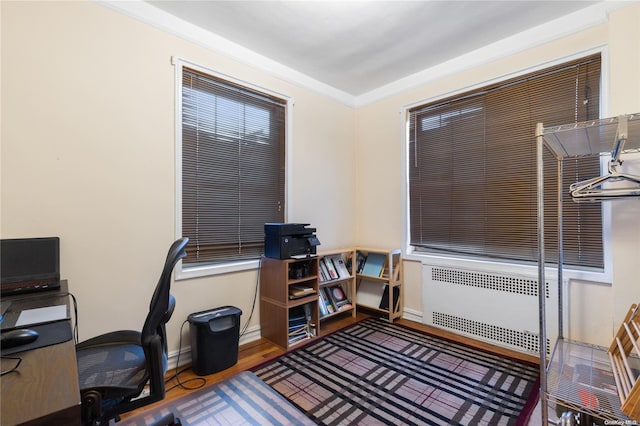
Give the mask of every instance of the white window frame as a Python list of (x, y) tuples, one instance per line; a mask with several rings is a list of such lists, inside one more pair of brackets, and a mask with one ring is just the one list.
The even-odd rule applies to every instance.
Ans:
[[(533, 263), (523, 263), (482, 259), (470, 256), (420, 253), (416, 252), (410, 242), (409, 234), (410, 230), (409, 195), (409, 171), (407, 162), (409, 158), (409, 110), (417, 106), (435, 102), (447, 98), (539, 70), (557, 65), (597, 53), (601, 54), (600, 117), (609, 117), (609, 58), (607, 45), (594, 48), (557, 59), (490, 80), (477, 83), (451, 92), (440, 94), (431, 98), (417, 101), (403, 106), (400, 111), (402, 148), (403, 243), (405, 259), (409, 260), (418, 261), (424, 264), (447, 267), (456, 267), (498, 273), (512, 273), (522, 275), (537, 280), (538, 276), (537, 265)], [(610, 203), (601, 203), (602, 209), (603, 255), (604, 267), (602, 271), (582, 270), (569, 267), (563, 270), (563, 275), (567, 279), (607, 283), (611, 283), (613, 278), (612, 235), (612, 215)], [(601, 161), (601, 170), (606, 170), (607, 159), (603, 157)], [(553, 274), (554, 269), (548, 268), (548, 274)]]
[[(219, 78), (255, 91), (278, 97), (286, 101), (285, 153), (285, 209), (284, 216), (286, 222), (287, 214), (290, 210), (291, 200), (291, 186), (289, 182), (290, 170), (292, 170), (291, 155), (291, 141), (293, 117), (293, 107), (295, 103), (293, 98), (263, 87), (219, 72), (178, 57), (172, 57), (172, 63), (175, 69), (175, 210), (175, 238), (182, 238), (182, 80), (183, 68), (185, 67)], [(253, 260), (243, 260), (210, 265), (184, 266), (182, 260), (177, 263), (174, 272), (174, 279), (181, 280), (259, 269), (260, 259)]]

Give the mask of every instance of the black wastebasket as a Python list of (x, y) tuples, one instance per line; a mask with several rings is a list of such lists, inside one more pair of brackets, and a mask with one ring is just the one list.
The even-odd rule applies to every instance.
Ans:
[(241, 310), (231, 305), (210, 310), (193, 313), (189, 315), (192, 362), (192, 370), (199, 375), (208, 375), (228, 368), (236, 364), (238, 359), (239, 331)]

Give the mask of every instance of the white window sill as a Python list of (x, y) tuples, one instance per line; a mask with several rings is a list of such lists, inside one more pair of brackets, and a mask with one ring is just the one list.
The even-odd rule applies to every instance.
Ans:
[(184, 280), (224, 274), (249, 270), (258, 269), (260, 265), (260, 260), (257, 259), (253, 260), (249, 260), (213, 265), (183, 267), (181, 262), (175, 267), (175, 280)]

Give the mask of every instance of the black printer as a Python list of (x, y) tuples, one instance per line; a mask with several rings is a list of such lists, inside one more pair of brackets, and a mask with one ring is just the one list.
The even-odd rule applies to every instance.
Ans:
[(264, 223), (265, 237), (265, 256), (271, 258), (284, 259), (301, 256), (316, 255), (316, 248), (320, 243), (315, 234), (316, 228), (306, 228), (311, 224), (291, 223)]

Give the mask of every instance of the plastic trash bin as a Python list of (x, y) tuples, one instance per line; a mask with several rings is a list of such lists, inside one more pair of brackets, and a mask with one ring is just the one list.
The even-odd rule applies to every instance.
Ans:
[(192, 362), (192, 370), (199, 375), (208, 375), (229, 368), (237, 363), (238, 355), (240, 319), (242, 311), (236, 307), (225, 306), (210, 310), (193, 313), (189, 315)]

